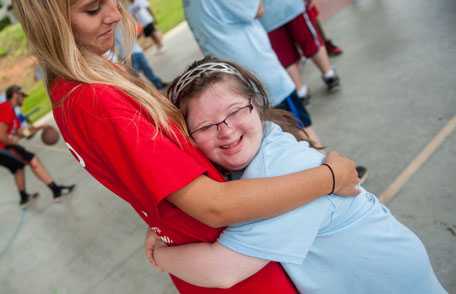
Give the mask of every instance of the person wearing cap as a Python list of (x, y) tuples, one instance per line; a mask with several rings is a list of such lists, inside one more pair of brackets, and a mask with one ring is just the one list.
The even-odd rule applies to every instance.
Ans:
[(47, 185), (52, 192), (55, 201), (59, 201), (61, 197), (69, 193), (74, 189), (75, 185), (64, 186), (56, 184), (53, 179), (49, 174), (46, 169), (37, 156), (18, 144), (19, 139), (30, 136), (40, 130), (43, 127), (30, 127), (26, 133), (25, 129), (20, 127), (20, 122), (15, 112), (14, 108), (18, 106), (22, 106), (23, 102), (27, 95), (19, 85), (13, 85), (7, 88), (5, 95), (7, 100), (0, 104), (0, 165), (5, 167), (14, 175), (16, 184), (20, 195), (20, 206), (25, 207), (29, 204), (31, 200), (37, 197), (37, 193), (30, 194), (26, 192), (25, 177), (24, 166), (29, 165), (37, 178), (42, 182)]

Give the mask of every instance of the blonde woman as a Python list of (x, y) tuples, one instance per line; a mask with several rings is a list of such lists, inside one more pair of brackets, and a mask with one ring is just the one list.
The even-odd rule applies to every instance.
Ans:
[[(143, 220), (169, 244), (177, 245), (197, 241), (212, 242), (217, 238), (224, 226), (244, 221), (273, 216), (295, 208), (333, 190), (342, 195), (356, 194), (357, 179), (354, 162), (335, 153), (329, 154), (325, 162), (330, 166), (322, 166), (303, 172), (281, 177), (223, 182), (223, 178), (202, 154), (191, 143), (181, 114), (167, 98), (135, 77), (128, 68), (114, 64), (103, 56), (114, 46), (114, 34), (116, 27), (123, 30), (126, 48), (131, 48), (131, 42), (134, 38), (134, 27), (125, 9), (118, 0), (15, 0), (14, 4), (32, 49), (45, 71), (48, 90), (52, 99), (54, 116), (69, 149), (82, 166), (101, 183), (132, 206)], [(270, 263), (249, 279), (232, 288), (223, 290), (196, 287), (172, 277), (180, 293), (294, 293), (295, 289), (278, 263)]]

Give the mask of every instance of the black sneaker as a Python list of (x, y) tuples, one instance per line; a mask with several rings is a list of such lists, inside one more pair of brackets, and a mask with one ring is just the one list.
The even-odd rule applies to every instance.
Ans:
[(358, 177), (360, 180), (360, 184), (364, 183), (367, 178), (368, 174), (368, 171), (366, 167), (362, 166), (357, 166), (356, 169), (358, 176)]
[(59, 190), (56, 192), (55, 192), (53, 196), (54, 202), (61, 202), (63, 196), (70, 194), (75, 188), (77, 186), (73, 184), (74, 185), (64, 186), (59, 186)]
[(37, 198), (38, 198), (39, 194), (40, 193), (35, 193), (31, 194), (26, 194), (26, 197), (21, 197), (20, 203), (19, 204), (21, 208), (25, 208), (29, 207), (32, 202)]
[(302, 97), (298, 96), (300, 100), (302, 105), (305, 106), (309, 105), (310, 104), (311, 96), (311, 94), (309, 90), (306, 95)]
[(336, 73), (335, 75), (327, 78), (323, 76), (322, 78), (325, 83), (327, 86), (327, 90), (330, 91), (334, 91), (338, 89), (339, 89), (340, 85), (340, 79)]

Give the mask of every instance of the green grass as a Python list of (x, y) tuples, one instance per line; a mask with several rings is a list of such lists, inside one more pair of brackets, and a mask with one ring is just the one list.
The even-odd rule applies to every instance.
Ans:
[(184, 20), (184, 15), (183, 11), (182, 0), (149, 0), (152, 9), (155, 14), (156, 18), (157, 25), (160, 31), (164, 33), (175, 27), (177, 25)]
[(28, 92), (29, 96), (25, 99), (24, 104), (22, 107), (22, 110), (25, 115), (28, 116), (31, 121), (34, 122), (45, 115), (51, 111), (51, 105), (50, 100), (48, 96), (43, 82), (39, 82)]
[(20, 25), (21, 24), (15, 24), (7, 27), (0, 32), (0, 51), (8, 54), (8, 58), (17, 58), (26, 55), (28, 52), (27, 45), (27, 41), (24, 33)]
[[(182, 0), (149, 0), (156, 17), (157, 25), (160, 31), (164, 33), (172, 29), (184, 20), (184, 16), (182, 4)], [(28, 54), (27, 47), (27, 41), (24, 32), (19, 24), (15, 24), (7, 27), (0, 32), (0, 57), (7, 55), (6, 58), (10, 59), (15, 59), (24, 56)], [(28, 115), (32, 122), (37, 120), (47, 114), (51, 109), (50, 99), (48, 97), (43, 83), (41, 82), (35, 84), (29, 92), (29, 96), (25, 101), (22, 109), (25, 115)]]

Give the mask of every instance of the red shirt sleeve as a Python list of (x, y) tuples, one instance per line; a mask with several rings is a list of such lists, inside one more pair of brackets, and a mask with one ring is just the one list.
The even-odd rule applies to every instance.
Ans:
[[(161, 201), (172, 193), (182, 188), (206, 171), (205, 167), (197, 163), (185, 149), (163, 133), (159, 133), (154, 137), (156, 129), (143, 110), (129, 96), (109, 85), (81, 85), (64, 101), (62, 106), (56, 108), (54, 113), (65, 140), (84, 161), (86, 169), (96, 177), (101, 183), (132, 204), (138, 201), (141, 206), (149, 209), (157, 207)], [(189, 144), (187, 140), (184, 144)]]

